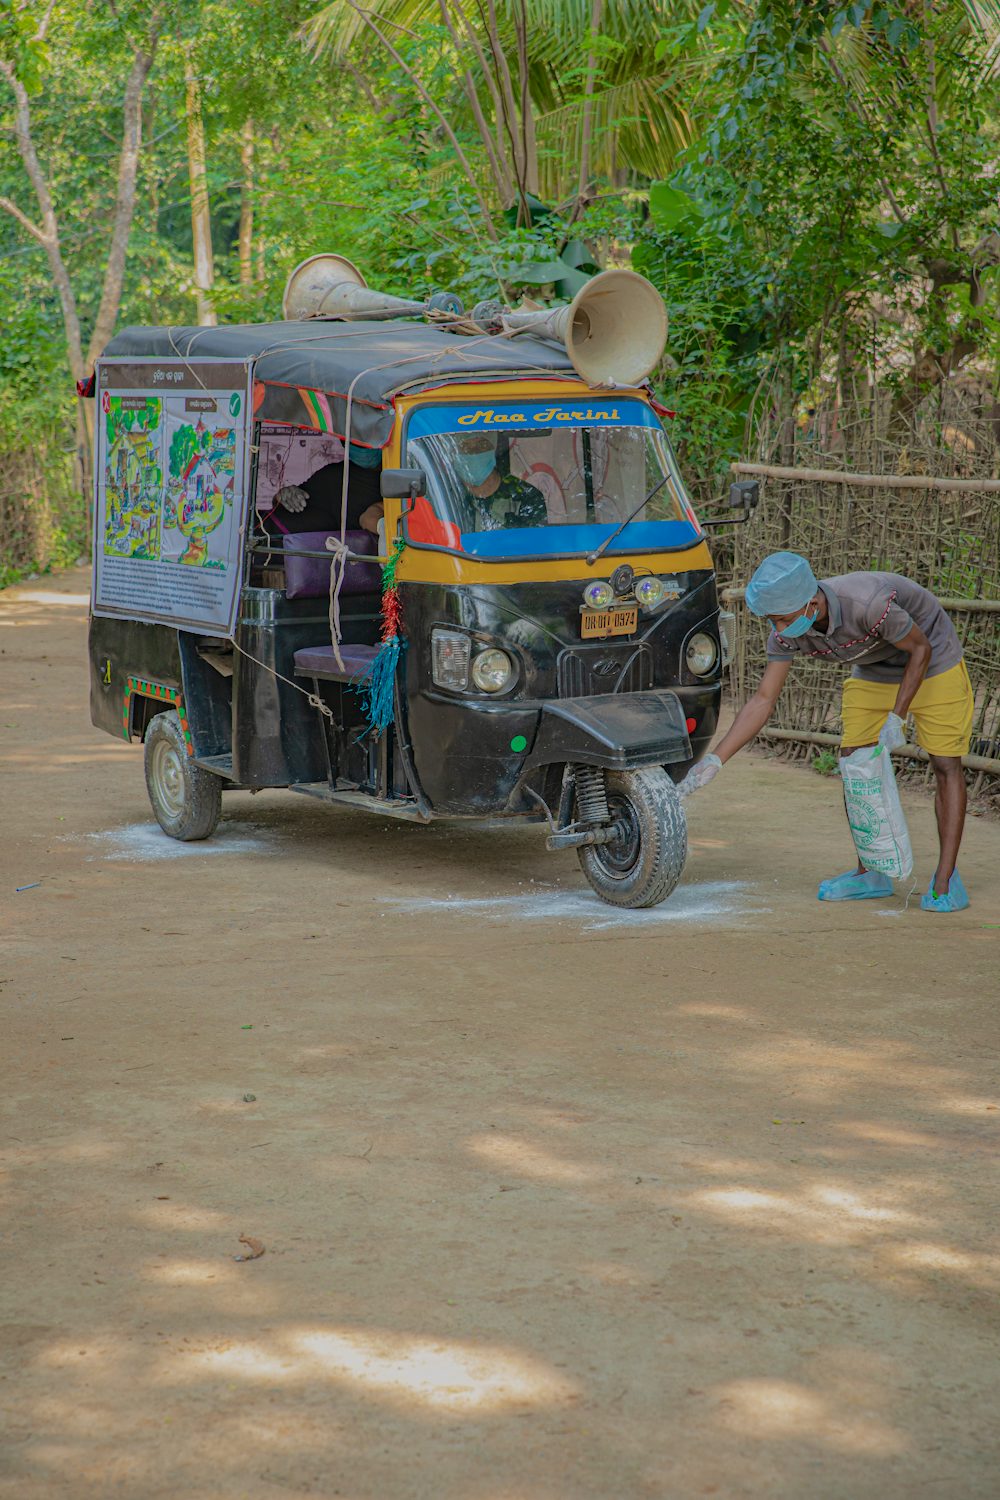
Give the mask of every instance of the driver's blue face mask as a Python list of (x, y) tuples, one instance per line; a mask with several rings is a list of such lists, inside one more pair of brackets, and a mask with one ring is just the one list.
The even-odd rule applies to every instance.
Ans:
[(466, 485), (473, 487), (481, 486), (488, 478), (495, 468), (495, 454), (491, 451), (464, 453), (456, 452), (453, 459), (453, 465), (456, 472)]
[(380, 450), (362, 447), (352, 442), (349, 445), (349, 458), (350, 462), (360, 467), (367, 469), (381, 468), (382, 455)]
[(791, 638), (801, 636), (815, 625), (817, 610), (812, 614), (802, 614), (793, 620), (790, 624), (780, 628), (775, 626), (777, 634), (782, 637)]

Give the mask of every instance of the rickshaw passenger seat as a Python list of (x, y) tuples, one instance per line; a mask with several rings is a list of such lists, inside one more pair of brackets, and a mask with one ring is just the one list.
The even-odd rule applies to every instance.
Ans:
[(308, 647), (294, 652), (295, 675), (342, 682), (349, 682), (362, 676), (368, 668), (379, 650), (379, 646), (354, 643), (340, 643), (340, 654), (343, 666), (339, 665), (332, 646)]
[[(285, 570), (285, 592), (288, 599), (325, 597), (329, 594), (332, 552), (329, 559), (296, 555), (302, 552), (324, 552), (328, 536), (339, 536), (339, 532), (320, 531), (286, 534), (283, 539)], [(345, 542), (350, 552), (372, 557), (372, 562), (347, 562), (341, 587), (341, 594), (379, 593), (381, 585), (381, 572), (375, 559), (377, 552), (377, 538), (371, 533), (360, 528), (345, 531)]]

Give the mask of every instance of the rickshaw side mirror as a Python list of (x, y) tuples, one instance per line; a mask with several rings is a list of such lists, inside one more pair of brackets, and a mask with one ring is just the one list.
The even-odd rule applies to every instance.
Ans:
[(729, 499), (729, 506), (734, 509), (751, 510), (756, 508), (759, 503), (760, 495), (760, 487), (758, 479), (734, 481), (730, 486)]
[(703, 529), (731, 526), (748, 522), (753, 511), (759, 505), (760, 495), (760, 487), (758, 479), (736, 481), (730, 484), (728, 508), (741, 511), (741, 515), (725, 518), (702, 520), (700, 524)]
[(396, 499), (400, 500), (413, 499), (426, 492), (427, 483), (425, 471), (418, 468), (383, 469), (380, 478), (380, 493), (384, 499)]

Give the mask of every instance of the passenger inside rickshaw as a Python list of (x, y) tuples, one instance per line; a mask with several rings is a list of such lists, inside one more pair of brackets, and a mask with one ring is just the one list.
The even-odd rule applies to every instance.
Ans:
[(436, 516), (466, 534), (504, 529), (616, 523), (631, 515), (637, 503), (667, 475), (667, 480), (648, 516), (640, 512), (636, 520), (693, 520), (672, 454), (658, 429), (639, 425), (602, 428), (572, 427), (541, 427), (504, 433), (429, 432), (410, 438), (407, 462), (425, 469), (429, 477), (428, 491)]
[[(255, 581), (262, 586), (284, 588), (290, 598), (315, 597), (328, 592), (330, 568), (325, 559), (302, 555), (325, 551), (327, 538), (343, 536), (350, 551), (376, 557), (383, 506), (379, 489), (381, 451), (350, 443), (347, 471), (346, 514), (344, 508), (345, 448), (339, 437), (285, 426), (262, 424), (259, 434), (255, 518), (258, 539), (269, 538), (275, 545), (255, 553)], [(378, 591), (377, 568), (352, 567), (350, 593)]]
[(345, 518), (343, 508), (344, 446), (338, 437), (283, 429), (262, 429), (258, 465), (257, 512), (262, 529), (271, 536), (312, 532), (339, 533), (345, 519), (347, 531), (362, 529), (376, 535), (384, 512), (380, 492), (381, 451), (351, 442), (349, 446)]

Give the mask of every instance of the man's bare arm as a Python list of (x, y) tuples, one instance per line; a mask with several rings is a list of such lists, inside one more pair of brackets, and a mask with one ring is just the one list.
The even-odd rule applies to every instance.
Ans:
[(905, 720), (913, 699), (925, 678), (931, 659), (932, 649), (926, 634), (914, 623), (907, 635), (893, 645), (908, 654), (908, 659), (899, 688), (893, 711), (901, 720)]
[(767, 723), (772, 714), (784, 685), (792, 662), (769, 662), (757, 690), (738, 713), (732, 725), (724, 737), (713, 749), (723, 764), (753, 739)]

